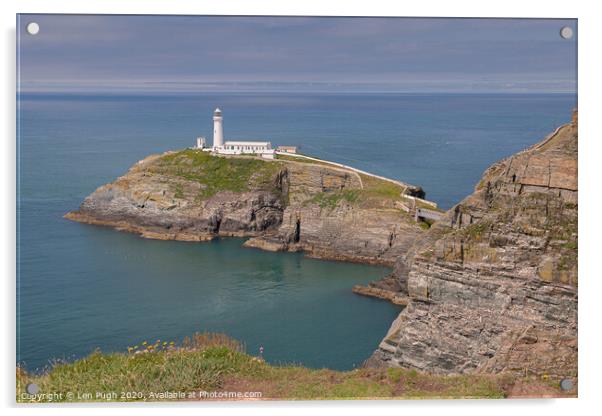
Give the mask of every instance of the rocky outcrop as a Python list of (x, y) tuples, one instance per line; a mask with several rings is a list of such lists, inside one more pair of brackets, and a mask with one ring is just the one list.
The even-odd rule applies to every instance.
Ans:
[(254, 235), (278, 226), (281, 222), (284, 205), (278, 188), (275, 184), (272, 190), (261, 187), (251, 188), (244, 192), (222, 191), (205, 198), (198, 198), (204, 186), (197, 181), (162, 170), (160, 164), (162, 157), (154, 155), (139, 162), (124, 175), (114, 182), (100, 187), (85, 199), (78, 210), (67, 214), (66, 218), (87, 223), (112, 226), (121, 230), (138, 233), (147, 238), (180, 240), (187, 241), (206, 241), (218, 236), (241, 236)]
[(281, 224), (276, 233), (267, 233), (259, 237), (251, 239), (244, 244), (249, 247), (277, 250), (304, 251), (310, 256), (321, 258), (376, 264), (392, 265), (399, 256), (406, 252), (413, 242), (423, 231), (409, 215), (397, 206), (403, 189), (399, 188), (393, 196), (379, 193), (380, 187), (391, 185), (378, 181), (370, 180), (357, 173), (333, 167), (292, 162), (288, 164), (286, 170), (289, 181), (288, 198), (289, 202), (284, 210)]
[(399, 290), (394, 282), (394, 279), (383, 279), (377, 282), (372, 282), (366, 286), (360, 285), (356, 285), (351, 289), (354, 293), (370, 297), (374, 297), (386, 300), (396, 305), (401, 305), (406, 306), (411, 300)]
[(388, 265), (393, 265), (397, 257), (406, 252), (413, 242), (424, 230), (400, 206), (408, 195), (423, 192), (420, 188), (392, 184), (326, 163), (288, 160), (264, 161), (247, 156), (227, 158), (212, 156), (204, 152), (191, 149), (151, 156), (139, 162), (114, 182), (100, 187), (85, 199), (78, 210), (67, 214), (66, 218), (82, 222), (110, 226), (151, 238), (191, 241), (204, 241), (220, 236), (252, 237), (245, 246), (275, 251), (303, 251), (314, 257)]
[(377, 350), (367, 362), (367, 366), (399, 366), (437, 373), (504, 372), (575, 377), (577, 372), (577, 120), (575, 115), (572, 122), (561, 127), (541, 142), (490, 167), (472, 194), (450, 210), (401, 257), (395, 267), (393, 275), (410, 301), (393, 324)]

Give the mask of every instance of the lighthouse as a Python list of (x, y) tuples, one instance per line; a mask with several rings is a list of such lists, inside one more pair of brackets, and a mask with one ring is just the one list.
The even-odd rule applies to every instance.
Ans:
[(217, 107), (214, 112), (213, 119), (214, 123), (213, 142), (213, 148), (216, 149), (222, 148), (224, 143), (223, 138), (223, 119), (221, 110)]
[[(267, 159), (274, 159), (276, 152), (269, 141), (224, 141), (223, 130), (223, 120), (221, 108), (215, 108), (213, 115), (214, 126), (213, 137), (213, 147), (206, 147), (204, 137), (198, 137), (195, 148), (204, 151), (210, 152), (215, 155), (250, 155)], [(294, 153), (293, 151), (283, 148), (283, 152)]]

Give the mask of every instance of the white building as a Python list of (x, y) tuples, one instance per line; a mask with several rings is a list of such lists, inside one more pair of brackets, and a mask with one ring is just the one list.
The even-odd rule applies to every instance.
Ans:
[(232, 155), (253, 154), (269, 159), (274, 159), (275, 152), (272, 148), (271, 143), (266, 141), (224, 141), (223, 128), (223, 117), (220, 109), (216, 108), (213, 117), (214, 124), (213, 141), (213, 146), (209, 148), (206, 145), (204, 138), (198, 138), (196, 147), (207, 151), (211, 151), (218, 154)]
[(271, 146), (271, 142), (253, 141), (226, 141), (219, 151), (219, 153), (230, 154), (238, 154), (247, 153), (256, 154), (273, 153), (274, 151)]
[(197, 137), (196, 148), (198, 148), (202, 149), (206, 148), (206, 141), (205, 137), (200, 136), (202, 137)]
[(276, 148), (276, 152), (283, 153), (295, 154), (299, 151), (298, 150), (297, 146), (279, 146)]

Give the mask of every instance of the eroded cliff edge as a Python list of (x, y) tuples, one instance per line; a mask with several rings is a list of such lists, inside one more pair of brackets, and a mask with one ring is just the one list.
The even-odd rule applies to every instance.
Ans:
[(387, 265), (392, 266), (397, 258), (406, 252), (416, 238), (425, 232), (408, 210), (421, 202), (413, 197), (424, 195), (419, 187), (383, 180), (324, 162), (289, 157), (268, 161), (248, 156), (218, 157), (194, 148), (181, 151), (150, 156), (134, 165), (126, 174), (115, 181), (100, 187), (85, 199), (78, 210), (65, 214), (66, 218), (86, 223), (109, 226), (136, 233), (148, 238), (199, 241), (209, 240), (218, 236), (253, 237), (246, 242), (247, 246), (276, 251), (303, 251), (314, 257)]
[(397, 366), (437, 373), (504, 372), (569, 377), (577, 375), (577, 146), (577, 116), (575, 112), (572, 122), (559, 128), (541, 142), (492, 166), (485, 172), (474, 193), (447, 212), (397, 263), (392, 277), (402, 289), (398, 296), (406, 296), (408, 305), (394, 322), (388, 333), (366, 365), (371, 366)]

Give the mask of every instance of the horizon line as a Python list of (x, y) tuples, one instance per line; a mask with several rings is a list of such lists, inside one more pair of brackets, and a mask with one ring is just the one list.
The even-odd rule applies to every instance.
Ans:
[(573, 95), (578, 95), (578, 91), (550, 90), (435, 90), (400, 90), (396, 91), (388, 90), (331, 90), (327, 91), (321, 90), (301, 90), (297, 89), (285, 90), (272, 90), (268, 89), (262, 90), (237, 90), (227, 89), (205, 90), (190, 91), (174, 90), (127, 90), (123, 91), (98, 89), (84, 90), (71, 90), (67, 89), (45, 90), (29, 90), (17, 90), (16, 95), (100, 95), (132, 96), (143, 95), (189, 95), (213, 93), (246, 94), (286, 94), (290, 93), (295, 94), (409, 94), (425, 95), (428, 94), (464, 94), (468, 95), (489, 94), (507, 94), (526, 95), (539, 94), (550, 95), (554, 94)]

